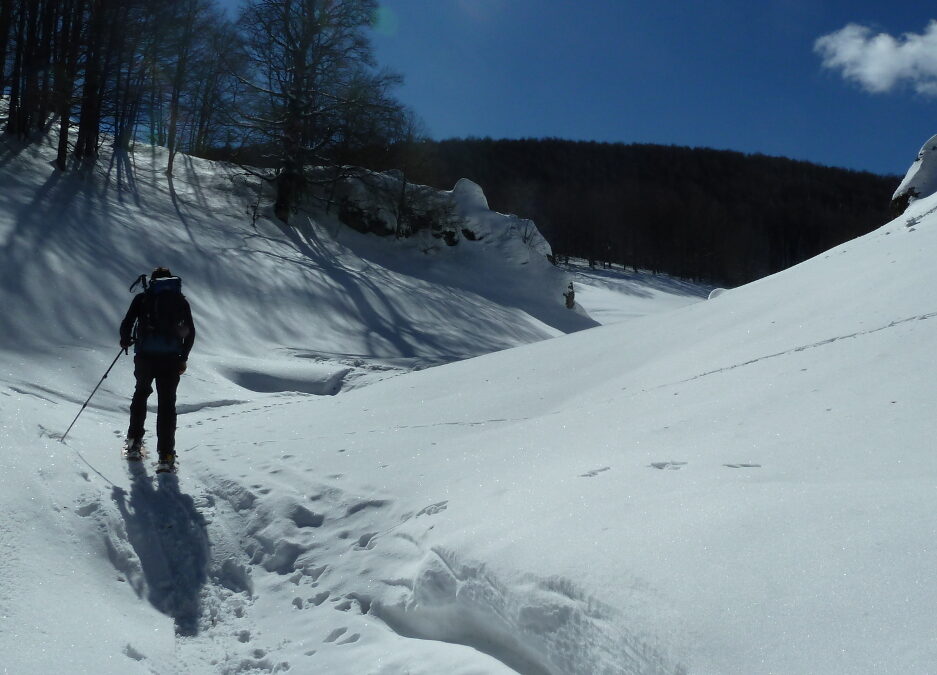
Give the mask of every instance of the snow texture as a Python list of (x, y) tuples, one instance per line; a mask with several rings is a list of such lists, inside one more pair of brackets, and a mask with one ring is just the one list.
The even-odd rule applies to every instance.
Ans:
[[(280, 228), (265, 211), (252, 223), (257, 186), (224, 165), (181, 157), (172, 183), (161, 173), (166, 157), (156, 149), (113, 159), (92, 175), (58, 174), (50, 169), (51, 149), (10, 145), (0, 146), (0, 296), (5, 323), (0, 335), (0, 508), (0, 652), (9, 673), (520, 673), (531, 675), (770, 673), (930, 674), (937, 659), (932, 551), (937, 529), (933, 407), (935, 390), (937, 195), (916, 200), (901, 219), (770, 278), (706, 299), (713, 290), (660, 276), (548, 264), (517, 219), (488, 212), (478, 188), (461, 182), (452, 193), (463, 217), (487, 237), (425, 252), (419, 241), (357, 234), (329, 214), (306, 212), (297, 229)], [(200, 333), (179, 390), (179, 475), (154, 477), (149, 463), (129, 464), (119, 457), (133, 375), (129, 358), (121, 358), (64, 444), (58, 440), (115, 354), (130, 279), (160, 263), (182, 276)], [(561, 294), (572, 280), (579, 308), (566, 310)]]

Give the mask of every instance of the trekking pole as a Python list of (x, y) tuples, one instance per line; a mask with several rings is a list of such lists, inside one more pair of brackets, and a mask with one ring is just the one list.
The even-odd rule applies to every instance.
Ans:
[(60, 442), (64, 443), (66, 437), (78, 419), (78, 418), (87, 406), (91, 399), (105, 379), (107, 378), (109, 373), (114, 366), (121, 355), (127, 351), (122, 347), (113, 361), (101, 379), (92, 391), (88, 398), (84, 403), (79, 412), (66, 431), (61, 437)]

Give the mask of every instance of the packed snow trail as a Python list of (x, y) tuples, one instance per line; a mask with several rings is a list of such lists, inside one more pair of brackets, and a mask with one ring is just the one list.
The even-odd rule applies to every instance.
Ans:
[[(633, 637), (610, 630), (615, 611), (582, 595), (571, 583), (527, 577), (506, 584), (477, 563), (460, 561), (455, 553), (420, 544), (449, 508), (446, 499), (402, 514), (393, 496), (353, 496), (339, 486), (342, 476), (308, 477), (313, 472), (292, 467), (296, 457), (283, 455), (260, 462), (249, 486), (222, 469), (229, 461), (240, 467), (239, 450), (228, 452), (220, 444), (204, 446), (216, 457), (213, 468), (201, 468), (199, 479), (149, 476), (145, 462), (125, 464), (117, 453), (98, 469), (101, 475), (124, 476), (109, 486), (95, 474), (83, 473), (94, 485), (77, 499), (74, 513), (91, 540), (98, 540), (117, 573), (116, 579), (173, 621), (175, 635), (172, 653), (156, 651), (143, 639), (129, 640), (122, 650), (129, 659), (156, 670), (240, 672), (246, 669), (275, 672), (293, 668), (323, 668), (330, 672), (354, 672), (363, 663), (380, 663), (388, 649), (401, 653), (379, 672), (433, 672), (443, 664), (457, 672), (517, 672), (529, 674), (571, 672), (678, 672), (664, 666), (662, 657)], [(412, 583), (393, 577), (375, 577), (371, 570), (387, 567), (388, 557), (398, 565), (417, 566)], [(239, 410), (239, 420), (268, 409), (309, 405), (303, 398)], [(221, 418), (207, 418), (194, 423), (216, 436), (225, 433)], [(223, 635), (236, 635), (238, 648), (217, 649)], [(187, 450), (188, 465), (204, 464), (195, 447)], [(284, 631), (283, 615), (301, 614), (290, 621), (299, 630)], [(389, 645), (393, 640), (405, 640), (404, 650)], [(361, 649), (363, 653), (339, 651), (338, 647)], [(415, 668), (427, 658), (425, 670)]]
[(144, 579), (137, 582), (145, 582), (148, 600), (156, 608), (174, 619), (177, 633), (183, 635), (196, 635), (202, 612), (200, 594), (207, 577), (210, 546), (205, 522), (189, 496), (180, 492), (177, 478), (173, 475), (161, 475), (155, 479), (148, 474), (145, 466), (139, 463), (128, 465), (131, 476), (130, 493), (117, 486), (113, 488), (112, 497), (123, 519), (127, 538), (136, 553)]

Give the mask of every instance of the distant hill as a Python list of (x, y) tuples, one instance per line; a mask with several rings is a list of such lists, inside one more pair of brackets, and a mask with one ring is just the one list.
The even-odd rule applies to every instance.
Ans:
[(492, 209), (533, 219), (558, 255), (572, 255), (730, 285), (742, 284), (786, 268), (877, 227), (889, 219), (889, 202), (900, 178), (828, 167), (795, 160), (711, 149), (641, 144), (630, 145), (545, 139), (502, 140), (458, 139), (398, 146), (393, 152), (349, 158), (378, 169), (403, 168), (408, 180), (448, 189), (464, 176), (483, 186)]

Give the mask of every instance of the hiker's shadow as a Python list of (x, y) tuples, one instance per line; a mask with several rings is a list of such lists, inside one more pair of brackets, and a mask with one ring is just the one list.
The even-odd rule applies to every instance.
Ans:
[(205, 520), (197, 510), (191, 497), (179, 491), (177, 476), (170, 474), (157, 475), (156, 485), (141, 462), (131, 466), (132, 485), (129, 494), (121, 488), (114, 486), (113, 497), (125, 521), (127, 536), (140, 561), (146, 585), (142, 591), (153, 606), (174, 619), (177, 633), (183, 635), (197, 635), (201, 613), (201, 590), (207, 579), (210, 556), (210, 545)]

